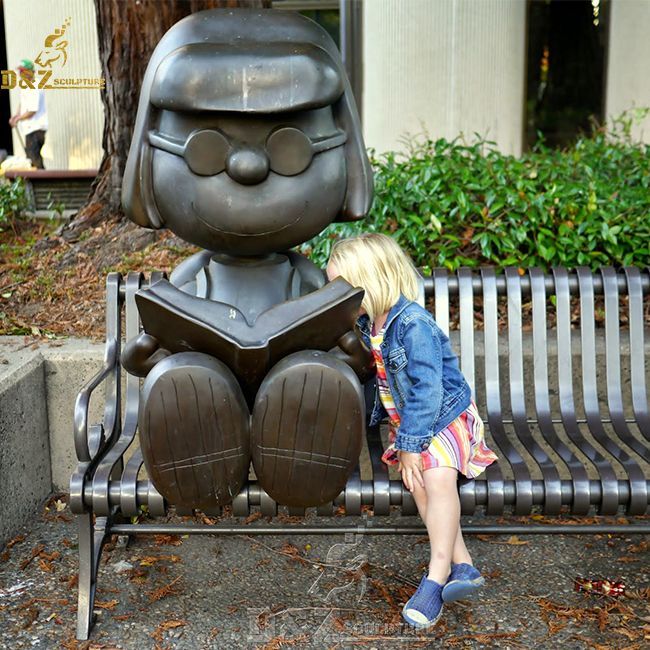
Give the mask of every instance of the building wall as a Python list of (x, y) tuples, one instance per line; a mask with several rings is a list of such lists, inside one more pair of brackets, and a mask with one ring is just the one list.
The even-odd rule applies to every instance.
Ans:
[(463, 133), (470, 138), (475, 131), (495, 142), (503, 152), (519, 155), (522, 149), (526, 58), (525, 52), (526, 18), (526, 2), (507, 0), (412, 0), (396, 2), (392, 0), (372, 0), (364, 2), (363, 31), (364, 35), (363, 56), (364, 73), (363, 114), (366, 144), (380, 151), (399, 149), (402, 135), (426, 133), (434, 138), (443, 136), (451, 139)]
[[(610, 9), (610, 31), (607, 73), (606, 96), (606, 114), (608, 119), (619, 116), (623, 111), (634, 108), (650, 107), (650, 86), (648, 73), (650, 64), (650, 0), (613, 0)], [(634, 126), (631, 134), (645, 142), (650, 142), (650, 115)]]
[[(475, 131), (495, 141), (503, 152), (519, 155), (522, 148), (525, 87), (526, 3), (522, 0), (368, 0), (363, 3), (363, 115), (366, 144), (380, 151), (403, 148), (402, 139), (409, 134), (453, 138), (462, 133), (470, 138)], [(6, 30), (7, 59), (12, 67), (23, 57), (34, 59), (43, 46), (45, 38), (68, 17), (72, 20), (66, 32), (68, 63), (54, 73), (68, 77), (100, 77), (94, 0), (28, 0), (2, 0)], [(650, 67), (650, 0), (612, 0), (605, 110), (608, 118), (632, 107), (650, 106), (650, 86), (647, 82), (647, 71)], [(103, 109), (99, 89), (46, 90), (50, 126), (43, 152), (46, 167), (53, 169), (97, 168), (102, 156)], [(633, 129), (634, 135), (650, 142), (650, 117)], [(18, 89), (10, 91), (12, 112), (18, 107)], [(14, 152), (23, 152), (18, 139), (14, 134)]]
[[(3, 0), (8, 67), (14, 68), (22, 58), (35, 59), (44, 46), (44, 40), (69, 17), (70, 22), (65, 34), (68, 58), (66, 65), (52, 64), (53, 75), (68, 78), (99, 78), (101, 74), (96, 27), (96, 18), (93, 0), (9, 0)], [(51, 169), (71, 169), (98, 168), (102, 155), (102, 139), (104, 112), (99, 89), (45, 89), (49, 124), (49, 129), (42, 152), (45, 167)], [(19, 101), (19, 90), (15, 89), (10, 91), (12, 115), (16, 111)], [(20, 155), (23, 151), (20, 142), (14, 133), (14, 152)]]

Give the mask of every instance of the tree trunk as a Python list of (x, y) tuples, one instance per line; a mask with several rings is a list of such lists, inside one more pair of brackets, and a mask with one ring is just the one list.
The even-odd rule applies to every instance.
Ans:
[(137, 2), (117, 0), (95, 0), (99, 48), (102, 75), (106, 80), (106, 87), (101, 93), (105, 114), (102, 146), (104, 155), (87, 201), (70, 224), (60, 232), (67, 241), (76, 240), (85, 229), (108, 219), (119, 220), (125, 218), (120, 203), (122, 178), (136, 115), (141, 83), (152, 51), (166, 31), (174, 24), (189, 14), (205, 9), (245, 7), (260, 8), (270, 6), (271, 0), (141, 0)]

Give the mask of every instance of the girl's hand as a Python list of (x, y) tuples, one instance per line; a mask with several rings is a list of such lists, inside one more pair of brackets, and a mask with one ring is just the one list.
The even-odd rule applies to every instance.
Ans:
[(411, 493), (415, 486), (414, 480), (424, 489), (424, 483), (422, 473), (422, 461), (420, 453), (413, 453), (402, 451), (397, 451), (397, 455), (399, 460), (398, 471), (401, 471), (402, 481)]

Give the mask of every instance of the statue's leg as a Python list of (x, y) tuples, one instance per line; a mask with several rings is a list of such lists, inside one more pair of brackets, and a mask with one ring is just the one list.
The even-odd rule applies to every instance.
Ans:
[(256, 397), (251, 426), (251, 449), (254, 468), (260, 484), (277, 503), (294, 506), (315, 506), (332, 501), (345, 486), (348, 477), (358, 463), (365, 426), (363, 390), (354, 372), (343, 362), (326, 353), (317, 351), (304, 351), (290, 355), (274, 366), (263, 382)]
[(186, 352), (172, 355), (161, 361), (150, 371), (143, 385), (139, 418), (140, 442), (144, 460), (150, 478), (158, 490), (171, 504), (203, 509), (230, 503), (240, 490), (247, 477), (250, 463), (249, 430), (250, 414), (240, 387), (232, 372), (221, 362), (205, 354), (194, 352)]

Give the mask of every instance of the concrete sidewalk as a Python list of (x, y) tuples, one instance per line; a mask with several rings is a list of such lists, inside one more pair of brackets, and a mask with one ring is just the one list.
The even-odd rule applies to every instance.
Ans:
[[(650, 647), (650, 568), (648, 560), (648, 537), (632, 533), (634, 524), (648, 519), (629, 519), (630, 535), (620, 536), (523, 535), (518, 537), (478, 535), (468, 537), (470, 552), (488, 579), (480, 601), (448, 604), (438, 625), (422, 634), (402, 624), (399, 611), (413, 591), (427, 560), (427, 538), (416, 536), (180, 536), (138, 536), (126, 545), (117, 538), (105, 548), (98, 579), (97, 622), (89, 643), (77, 643), (74, 639), (76, 621), (76, 530), (73, 518), (63, 501), (51, 500), (43, 514), (30, 520), (15, 543), (0, 556), (0, 648), (164, 648), (193, 650), (199, 648), (414, 648), (421, 647), (488, 648), (639, 649)], [(627, 594), (619, 600), (574, 592), (574, 577), (623, 579)], [(394, 516), (376, 523), (417, 525), (417, 519)], [(331, 523), (357, 525), (358, 519), (338, 517)], [(478, 517), (463, 519), (466, 524), (495, 523)], [(234, 523), (224, 518), (219, 524)]]

